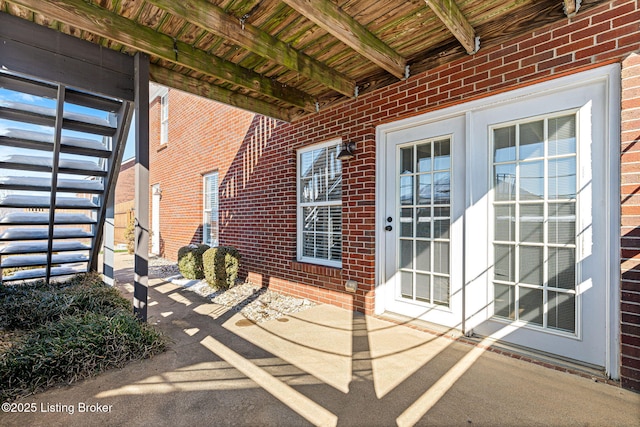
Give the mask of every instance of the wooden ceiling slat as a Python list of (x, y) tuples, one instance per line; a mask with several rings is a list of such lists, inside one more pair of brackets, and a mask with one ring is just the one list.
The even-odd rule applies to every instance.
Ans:
[(460, 10), (454, 0), (425, 0), (427, 4), (455, 37), (463, 46), (469, 54), (475, 53), (478, 49), (477, 38), (476, 40), (475, 31), (467, 19)]
[(266, 58), (270, 58), (292, 70), (327, 86), (347, 96), (351, 96), (355, 90), (355, 82), (344, 76), (322, 63), (292, 48), (278, 39), (248, 23), (243, 23), (227, 15), (220, 9), (210, 4), (205, 0), (183, 0), (179, 2), (172, 0), (147, 0), (151, 3), (171, 13), (182, 17), (193, 24), (224, 37), (252, 52)]

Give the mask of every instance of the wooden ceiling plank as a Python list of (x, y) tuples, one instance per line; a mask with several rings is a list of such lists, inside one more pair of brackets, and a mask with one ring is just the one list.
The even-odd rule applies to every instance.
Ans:
[(134, 49), (215, 77), (236, 85), (241, 86), (269, 97), (311, 112), (316, 111), (314, 98), (309, 95), (290, 86), (283, 85), (276, 81), (217, 57), (149, 28), (82, 0), (10, 0), (11, 2), (66, 24), (78, 27)]
[(479, 45), (478, 39), (476, 38), (474, 29), (460, 10), (454, 0), (425, 0), (427, 4), (454, 36), (459, 41), (469, 54), (477, 52)]
[(289, 6), (337, 38), (363, 56), (395, 76), (402, 79), (405, 75), (406, 60), (377, 37), (333, 2), (326, 0), (282, 0)]
[(294, 49), (290, 46), (277, 38), (246, 22), (242, 22), (236, 18), (229, 16), (221, 9), (205, 0), (182, 0), (178, 2), (171, 0), (146, 0), (149, 2), (206, 30), (216, 34), (256, 54), (272, 60), (304, 76), (320, 83), (347, 96), (353, 96), (355, 91), (355, 82), (326, 65)]
[(151, 80), (162, 85), (174, 88), (232, 106), (267, 116), (280, 120), (291, 122), (291, 117), (290, 112), (267, 102), (238, 93), (206, 82), (201, 80), (178, 73), (156, 65), (150, 64), (150, 76)]

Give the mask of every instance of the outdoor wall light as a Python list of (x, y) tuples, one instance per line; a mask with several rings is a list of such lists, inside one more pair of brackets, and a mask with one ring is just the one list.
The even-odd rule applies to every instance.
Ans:
[(153, 195), (156, 195), (161, 196), (162, 194), (162, 190), (157, 186), (153, 188)]
[(344, 143), (342, 148), (337, 157), (339, 160), (343, 161), (352, 159), (354, 157), (355, 143), (353, 142), (348, 142)]

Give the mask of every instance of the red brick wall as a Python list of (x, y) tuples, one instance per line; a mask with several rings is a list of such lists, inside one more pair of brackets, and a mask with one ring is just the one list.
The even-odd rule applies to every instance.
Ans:
[(135, 160), (131, 159), (122, 163), (120, 171), (117, 180), (117, 184), (115, 192), (115, 204), (117, 205), (121, 203), (134, 200), (135, 194)]
[[(637, 55), (628, 56), (640, 48), (640, 13), (637, 0), (620, 0), (606, 3), (496, 46), (483, 46), (477, 54), (446, 64), (291, 124), (281, 123), (192, 99), (176, 91), (170, 91), (170, 127), (167, 148), (159, 148), (159, 109), (157, 103), (151, 104), (151, 184), (160, 183), (163, 190), (161, 206), (161, 232), (165, 256), (174, 259), (178, 247), (201, 238), (198, 229), (201, 223), (202, 199), (202, 174), (216, 169), (220, 170), (221, 243), (237, 246), (243, 255), (244, 271), (251, 280), (279, 291), (370, 313), (374, 309), (375, 199), (375, 129), (377, 125), (594, 67), (624, 61), (624, 70), (635, 75), (625, 79), (623, 110), (623, 186), (622, 343), (623, 385), (637, 389), (640, 373), (638, 310), (640, 304), (638, 254), (638, 189), (640, 178), (638, 171), (638, 102), (636, 73)], [(357, 143), (357, 156), (343, 164), (343, 267), (339, 269), (296, 263), (296, 149), (334, 138), (341, 138)], [(354, 295), (343, 290), (347, 278), (358, 281), (358, 290)]]
[(158, 98), (150, 103), (150, 185), (159, 184), (162, 191), (160, 206), (160, 248), (162, 256), (175, 260), (179, 248), (190, 243), (202, 243), (203, 202), (203, 175), (218, 170), (220, 181), (226, 177), (228, 167), (241, 146), (254, 114), (235, 109), (175, 90), (169, 90), (169, 125), (168, 142), (160, 146), (160, 103)]
[(622, 74), (622, 122), (621, 155), (621, 212), (622, 216), (621, 239), (622, 281), (621, 286), (621, 308), (622, 382), (624, 387), (640, 391), (640, 54), (636, 53), (629, 56), (623, 61)]

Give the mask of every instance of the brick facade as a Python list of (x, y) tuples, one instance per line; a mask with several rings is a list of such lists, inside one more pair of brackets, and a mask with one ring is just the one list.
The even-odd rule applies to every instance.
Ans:
[(115, 193), (115, 205), (134, 200), (135, 194), (135, 158), (127, 159), (122, 162), (118, 177), (118, 181)]
[[(640, 390), (640, 194), (640, 148), (637, 143), (640, 135), (640, 33), (638, 0), (609, 2), (496, 46), (483, 46), (477, 54), (443, 65), (293, 123), (283, 123), (206, 101), (172, 90), (169, 99), (169, 140), (165, 147), (159, 145), (159, 100), (151, 102), (150, 184), (160, 184), (162, 190), (161, 213), (161, 251), (164, 256), (174, 260), (179, 246), (202, 240), (202, 175), (215, 170), (220, 174), (220, 222), (221, 244), (237, 246), (243, 255), (244, 272), (250, 280), (276, 290), (368, 313), (373, 313), (375, 282), (375, 157), (376, 149), (375, 130), (378, 125), (595, 67), (613, 63), (622, 63), (622, 263), (621, 306), (622, 384), (630, 389)], [(343, 163), (343, 259), (341, 270), (296, 262), (296, 149), (334, 138), (356, 142), (356, 158)], [(356, 294), (344, 291), (344, 282), (347, 278), (359, 282)]]

